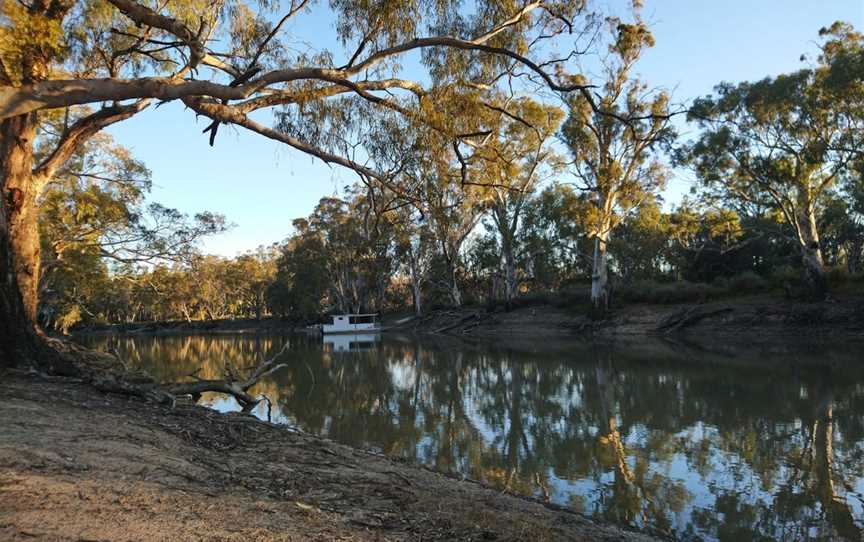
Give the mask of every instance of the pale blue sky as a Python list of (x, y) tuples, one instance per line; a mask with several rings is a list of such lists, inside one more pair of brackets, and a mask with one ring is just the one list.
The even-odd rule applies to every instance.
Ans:
[[(209, 210), (224, 213), (236, 226), (232, 231), (207, 240), (202, 247), (206, 252), (230, 256), (284, 239), (290, 232), (292, 219), (309, 214), (320, 197), (341, 193), (343, 186), (357, 179), (351, 172), (329, 167), (283, 145), (244, 131), (222, 127), (214, 149), (200, 131), (209, 123), (182, 109), (182, 104), (168, 104), (142, 114), (111, 129), (112, 135), (152, 169), (154, 185), (152, 200), (190, 212)], [(800, 68), (799, 55), (813, 52), (818, 29), (840, 19), (849, 21), (859, 28), (864, 28), (864, 0), (646, 0), (643, 15), (651, 24), (657, 43), (642, 59), (637, 71), (650, 85), (670, 89), (678, 102), (708, 93), (720, 81), (753, 80)], [(332, 23), (324, 1), (313, 13), (301, 16), (290, 30), (300, 43), (307, 42), (339, 52)], [(686, 178), (672, 182), (668, 197), (674, 199), (689, 188)], [(605, 11), (622, 9), (623, 0), (594, 1), (594, 7)]]

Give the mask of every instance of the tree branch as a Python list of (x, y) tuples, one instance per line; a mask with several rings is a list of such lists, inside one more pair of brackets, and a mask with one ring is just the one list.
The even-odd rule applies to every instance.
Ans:
[(284, 143), (300, 151), (320, 159), (328, 164), (336, 164), (352, 170), (363, 178), (373, 178), (389, 189), (410, 201), (417, 200), (391, 182), (389, 176), (369, 168), (351, 160), (324, 150), (274, 129), (270, 128), (252, 120), (234, 107), (213, 102), (207, 102), (199, 98), (186, 98), (183, 103), (198, 113), (219, 122), (238, 125), (271, 139)]
[(206, 55), (205, 48), (196, 35), (187, 27), (173, 18), (161, 15), (155, 11), (132, 0), (106, 0), (138, 25), (144, 25), (161, 29), (167, 31), (181, 40), (190, 48), (190, 54), (189, 67), (194, 69)]
[[(376, 52), (360, 63), (348, 69), (315, 68), (311, 67), (270, 71), (246, 83), (234, 86), (199, 80), (180, 80), (176, 78), (150, 77), (131, 79), (82, 79), (42, 81), (19, 87), (0, 86), (0, 119), (27, 113), (37, 110), (110, 100), (116, 101), (132, 99), (149, 98), (172, 100), (192, 96), (206, 96), (223, 100), (243, 100), (272, 84), (308, 79), (326, 80), (347, 79), (373, 67), (386, 58), (416, 49), (435, 47), (450, 47), (463, 50), (473, 50), (512, 58), (537, 73), (552, 90), (562, 92), (579, 91), (594, 110), (598, 109), (589, 90), (594, 86), (574, 83), (561, 84), (531, 60), (508, 49), (479, 44), (472, 41), (449, 37), (416, 38), (405, 43)], [(111, 0), (119, 3), (127, 0)]]
[(149, 105), (150, 100), (143, 99), (129, 105), (117, 105), (103, 108), (96, 112), (80, 119), (67, 128), (52, 153), (32, 171), (34, 176), (41, 179), (45, 182), (50, 181), (56, 172), (89, 138), (106, 127), (129, 118), (143, 110)]

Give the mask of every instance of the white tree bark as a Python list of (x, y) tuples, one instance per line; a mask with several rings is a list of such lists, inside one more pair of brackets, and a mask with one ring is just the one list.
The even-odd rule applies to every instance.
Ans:
[(597, 311), (603, 312), (609, 308), (608, 289), (608, 266), (607, 247), (609, 231), (602, 231), (595, 236), (592, 269), (591, 298), (592, 307)]
[(802, 261), (806, 281), (812, 293), (815, 298), (824, 298), (828, 293), (828, 287), (824, 261), (821, 249), (815, 210), (812, 205), (805, 205), (798, 217), (798, 235)]
[(422, 275), (419, 268), (418, 256), (412, 248), (409, 252), (408, 256), (409, 262), (409, 272), (412, 290), (412, 298), (415, 315), (420, 317), (422, 314), (422, 293), (421, 289), (422, 283)]

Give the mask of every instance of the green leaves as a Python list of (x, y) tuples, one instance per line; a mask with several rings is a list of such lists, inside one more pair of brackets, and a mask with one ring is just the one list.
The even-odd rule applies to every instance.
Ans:
[[(0, 2), (0, 59), (8, 75), (17, 85), (34, 75), (39, 79), (47, 78), (49, 66), (55, 58), (64, 55), (66, 47), (61, 21), (27, 8), (25, 4), (15, 1)], [(28, 67), (27, 72), (33, 71), (34, 73), (25, 73), (24, 67)]]

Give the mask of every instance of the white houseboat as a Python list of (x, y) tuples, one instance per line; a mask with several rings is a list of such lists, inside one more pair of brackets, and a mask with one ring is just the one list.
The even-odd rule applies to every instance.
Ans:
[(375, 333), (381, 330), (380, 324), (377, 320), (377, 314), (345, 314), (343, 315), (334, 315), (332, 318), (332, 324), (323, 324), (322, 329), (323, 334), (352, 334)]

